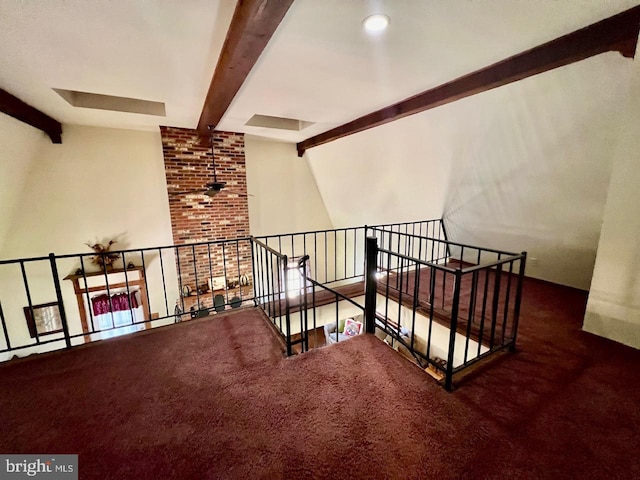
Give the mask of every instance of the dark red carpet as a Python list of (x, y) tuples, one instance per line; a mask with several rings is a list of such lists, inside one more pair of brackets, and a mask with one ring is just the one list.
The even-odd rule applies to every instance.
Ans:
[(80, 453), (80, 478), (97, 479), (257, 479), (354, 479), (540, 478), (615, 479), (640, 478), (640, 386), (638, 380), (640, 352), (580, 332), (586, 294), (529, 280), (525, 287), (518, 353), (502, 358), (490, 368), (465, 380), (453, 394), (447, 393), (420, 370), (372, 336), (363, 336), (290, 359), (282, 358), (279, 345), (257, 310), (246, 310), (208, 320), (202, 320), (0, 367), (0, 451), (6, 453)]

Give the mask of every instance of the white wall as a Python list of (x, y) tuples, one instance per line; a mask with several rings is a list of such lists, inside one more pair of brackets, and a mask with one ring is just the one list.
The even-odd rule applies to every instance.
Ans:
[(443, 210), (449, 172), (449, 160), (438, 139), (441, 129), (431, 116), (418, 115), (387, 124), (310, 149), (305, 153), (332, 222), (335, 227), (408, 221), (440, 217)]
[[(172, 237), (160, 133), (65, 125), (62, 145), (43, 144), (30, 168), (2, 253), (3, 258), (46, 256), (50, 251), (59, 254), (91, 252), (84, 243), (118, 238), (118, 243), (113, 248), (137, 248), (172, 245)], [(0, 299), (12, 338), (18, 342), (29, 343), (22, 307), (28, 304), (19, 269), (15, 266), (0, 267)], [(52, 302), (56, 300), (48, 261), (26, 265), (33, 304)], [(164, 316), (166, 312), (158, 252), (144, 255), (148, 273), (151, 310)], [(79, 313), (70, 281), (62, 281), (63, 295), (72, 333), (80, 333)], [(178, 294), (173, 253), (165, 250), (163, 257), (169, 301), (169, 312), (173, 312), (173, 304)], [(80, 265), (77, 258), (59, 260), (58, 267), (61, 277), (72, 272)], [(140, 265), (140, 260), (131, 257), (135, 264)]]
[(41, 131), (4, 114), (0, 113), (0, 258), (3, 258), (3, 248), (4, 242), (9, 233), (10, 226), (15, 212), (19, 205), (20, 196), (32, 163), (36, 158), (38, 150), (49, 141), (48, 136)]
[(640, 251), (637, 246), (640, 235), (640, 136), (638, 132), (640, 120), (640, 60), (636, 59), (630, 67), (629, 86), (624, 91), (628, 102), (621, 108), (618, 118), (618, 134), (609, 149), (613, 160), (613, 170), (606, 205), (591, 288), (584, 323), (585, 330), (640, 349)]
[(245, 138), (245, 149), (248, 192), (254, 196), (249, 198), (250, 232), (254, 236), (325, 229), (332, 228), (332, 224), (313, 177), (307, 160), (298, 158), (295, 144), (271, 141), (248, 135)]
[(50, 143), (44, 145), (28, 174), (28, 180), (19, 202), (19, 212), (14, 219), (2, 256), (9, 258), (47, 254), (52, 251), (58, 254), (88, 251), (85, 242), (120, 237), (119, 247), (139, 247), (172, 244), (172, 239), (160, 133), (65, 125), (62, 144), (56, 145)]
[[(333, 227), (306, 159), (298, 158), (295, 144), (267, 140), (248, 134), (245, 138), (245, 149), (247, 184), (247, 190), (252, 196), (248, 197), (249, 209), (250, 231), (253, 236), (311, 231), (329, 229)], [(290, 238), (268, 240), (268, 245), (292, 258), (302, 256), (305, 248), (311, 257), (311, 276), (321, 281), (334, 278), (334, 236), (329, 236), (326, 243), (323, 235), (294, 236), (292, 245)], [(267, 252), (261, 252), (260, 256), (265, 262), (261, 268), (267, 270)], [(261, 289), (266, 292), (270, 288), (265, 284)], [(267, 274), (264, 272), (265, 283), (269, 282)], [(327, 261), (325, 261), (325, 247), (327, 251)], [(277, 275), (275, 266), (272, 274)]]
[(626, 73), (632, 62), (616, 53), (609, 53), (549, 72), (462, 101), (451, 110), (458, 120), (450, 123), (454, 136), (450, 136), (452, 169), (444, 214), (449, 235), (461, 242), (529, 253), (526, 275), (583, 289), (589, 288), (612, 167), (611, 146), (617, 135), (619, 109), (629, 100), (624, 89)]
[(306, 153), (333, 224), (337, 226), (369, 223), (406, 221), (444, 216), (450, 239), (466, 243), (529, 253), (527, 275), (584, 289), (589, 288), (612, 165), (610, 149), (618, 128), (617, 113), (629, 100), (624, 88), (625, 74), (632, 62), (616, 53), (609, 53), (471, 97), (311, 149)]

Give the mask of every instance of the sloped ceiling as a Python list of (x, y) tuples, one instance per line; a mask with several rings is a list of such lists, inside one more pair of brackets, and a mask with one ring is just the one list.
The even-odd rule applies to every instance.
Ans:
[[(222, 121), (219, 128), (273, 137), (289, 141), (299, 141), (421, 92), (608, 17), (638, 4), (638, 0), (625, 0), (606, 2), (595, 0), (489, 0), (467, 1), (414, 0), (388, 1), (296, 0)], [(296, 119), (316, 123), (300, 132), (280, 131), (244, 126), (253, 113)], [(382, 35), (370, 36), (363, 31), (362, 22), (366, 15), (381, 11), (390, 17), (390, 26)]]
[[(296, 0), (218, 127), (224, 129), (296, 142), (352, 119), (637, 5), (639, 0), (536, 0), (402, 0)], [(33, 2), (2, 0), (0, 4), (0, 87), (64, 123), (151, 130), (160, 125), (195, 128), (237, 0), (189, 0), (183, 3), (160, 0), (132, 0), (125, 2), (103, 2), (95, 0), (57, 0)], [(147, 100), (166, 103), (167, 117), (95, 110), (71, 106), (51, 89), (56, 88)], [(299, 133), (244, 125), (255, 114), (298, 119), (315, 123)], [(372, 37), (363, 33), (362, 20), (372, 12), (383, 12), (391, 17), (390, 28), (382, 35)]]
[(584, 289), (589, 287), (612, 167), (612, 154), (621, 120), (619, 113), (627, 102), (637, 101), (627, 95), (635, 64), (615, 53), (608, 53), (497, 89), (311, 149), (306, 153), (325, 204), (335, 226), (405, 221), (444, 216), (451, 237), (464, 243), (529, 252), (528, 275)]

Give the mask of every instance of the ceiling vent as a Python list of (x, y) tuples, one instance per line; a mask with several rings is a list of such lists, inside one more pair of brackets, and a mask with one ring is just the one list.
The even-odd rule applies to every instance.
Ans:
[(287, 118), (254, 114), (245, 125), (250, 126), (269, 128), (294, 131), (300, 131), (314, 124), (313, 122), (308, 122), (300, 120)]
[(164, 103), (131, 98), (83, 92), (54, 88), (53, 90), (74, 107), (79, 107), (122, 112), (129, 113), (134, 113), (159, 116), (166, 116), (165, 105)]

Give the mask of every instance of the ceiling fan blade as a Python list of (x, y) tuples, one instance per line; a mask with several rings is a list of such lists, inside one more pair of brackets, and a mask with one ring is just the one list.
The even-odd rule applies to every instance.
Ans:
[(243, 198), (250, 197), (256, 197), (252, 194), (225, 189), (220, 190), (204, 189), (198, 189), (200, 190), (182, 191), (176, 191), (168, 192), (168, 196), (189, 195), (196, 195), (207, 196), (212, 198), (216, 196), (221, 193), (236, 195)]
[(224, 191), (228, 193), (237, 195), (243, 197), (254, 197), (254, 195), (248, 193), (235, 191), (233, 190), (225, 189)]
[(201, 189), (197, 190), (185, 191), (174, 191), (168, 192), (168, 195), (178, 195), (197, 194), (203, 194), (203, 190)]

